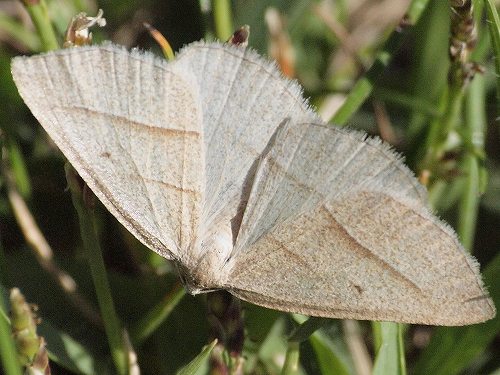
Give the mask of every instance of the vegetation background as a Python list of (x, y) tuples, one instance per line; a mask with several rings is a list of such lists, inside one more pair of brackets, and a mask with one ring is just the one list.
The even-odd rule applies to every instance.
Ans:
[[(249, 46), (276, 59), (284, 73), (298, 79), (322, 116), (339, 126), (346, 125), (379, 135), (405, 155), (409, 165), (428, 187), (431, 203), (439, 214), (456, 228), (463, 243), (481, 263), (485, 282), (498, 308), (500, 304), (500, 46), (499, 21), (494, 0), (461, 1), (397, 0), (270, 0), (100, 1), (86, 0), (0, 1), (0, 147), (2, 156), (0, 182), (0, 344), (3, 374), (21, 374), (14, 347), (29, 370), (46, 369), (43, 350), (38, 353), (40, 336), (45, 338), (52, 374), (81, 374), (134, 373), (139, 366), (143, 374), (185, 374), (210, 373), (281, 374), (500, 374), (500, 316), (481, 325), (451, 328), (402, 325), (387, 323), (311, 319), (299, 326), (306, 318), (277, 312), (243, 303), (240, 317), (239, 304), (222, 293), (197, 297), (185, 296), (173, 266), (139, 244), (97, 202), (94, 210), (81, 201), (80, 187), (69, 173), (70, 195), (62, 155), (38, 125), (18, 95), (10, 74), (10, 60), (14, 55), (38, 53), (61, 45), (68, 22), (81, 10), (93, 15), (102, 7), (108, 26), (93, 29), (95, 43), (108, 39), (127, 46), (162, 51), (141, 24), (146, 20), (168, 38), (174, 50), (200, 38), (226, 40), (236, 28), (247, 23), (251, 29)], [(17, 286), (29, 302), (38, 305), (39, 324), (34, 323), (20, 295), (7, 290)], [(222, 338), (217, 346), (202, 348), (216, 336)], [(239, 350), (242, 328), (246, 332), (243, 350)], [(234, 349), (230, 354), (223, 351), (223, 342)], [(122, 328), (126, 328), (130, 342), (122, 339)]]

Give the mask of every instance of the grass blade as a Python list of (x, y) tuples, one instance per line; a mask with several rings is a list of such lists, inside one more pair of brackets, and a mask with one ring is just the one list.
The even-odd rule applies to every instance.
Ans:
[(30, 1), (24, 0), (23, 1), (37, 31), (42, 43), (43, 50), (46, 51), (56, 50), (60, 48), (50, 19), (48, 15), (47, 4), (46, 6), (45, 0)]
[(17, 360), (17, 353), (14, 342), (12, 338), (12, 335), (10, 323), (7, 319), (5, 299), (4, 297), (3, 288), (0, 288), (0, 358), (5, 375), (22, 375), (21, 369)]
[(378, 341), (377, 353), (374, 364), (373, 373), (375, 375), (384, 375), (388, 374), (401, 375), (406, 375), (406, 369), (404, 351), (402, 336), (402, 325), (400, 324), (389, 322), (373, 322), (374, 329), (378, 334)]
[(487, 120), (485, 111), (486, 105), (484, 76), (480, 75), (476, 75), (469, 87), (466, 97), (466, 118), (463, 135), (464, 143), (468, 145), (468, 149), (461, 166), (465, 178), (465, 182), (459, 207), (457, 230), (461, 241), (465, 248), (469, 249), (473, 249), (474, 238), (476, 227), (480, 196), (483, 189), (483, 177), (486, 172), (481, 165), (481, 160), (486, 153), (484, 147), (485, 131)]
[(187, 365), (177, 372), (177, 375), (195, 375), (200, 367), (208, 358), (213, 349), (217, 343), (217, 340), (214, 340), (213, 342), (203, 348), (201, 352)]
[(89, 209), (85, 205), (77, 174), (68, 163), (66, 169), (67, 180), (72, 194), (73, 203), (78, 215), (83, 243), (88, 259), (99, 305), (108, 339), (112, 357), (117, 370), (120, 375), (128, 374), (127, 358), (127, 351), (122, 334), (122, 327), (115, 310), (114, 304), (110, 289), (101, 249), (96, 235), (93, 216)]
[(5, 33), (11, 37), (16, 41), (23, 44), (28, 50), (33, 51), (39, 51), (41, 46), (40, 40), (37, 34), (30, 32), (21, 24), (7, 15), (3, 12), (0, 12), (0, 30)]
[(331, 320), (327, 318), (315, 317), (309, 317), (306, 321), (300, 324), (294, 331), (291, 335), (289, 339), (290, 342), (297, 342), (299, 343), (306, 340), (317, 330), (322, 327)]
[(214, 20), (216, 35), (219, 40), (225, 41), (232, 35), (234, 30), (232, 20), (231, 2), (228, 0), (213, 0), (212, 6), (213, 8)]
[(495, 7), (495, 2), (492, 0), (485, 0), (485, 4), (487, 19), (488, 27), (491, 39), (491, 44), (493, 51), (494, 55), (495, 67), (497, 102), (497, 121), (500, 114), (500, 18), (497, 11)]
[(280, 375), (294, 375), (298, 374), (299, 362), (300, 353), (299, 348), (299, 342), (293, 341), (289, 341), (284, 364)]
[(322, 375), (334, 374), (339, 375), (350, 375), (351, 373), (348, 367), (340, 357), (335, 352), (332, 344), (327, 336), (321, 332), (317, 331), (309, 339), (316, 355), (318, 365)]
[(129, 330), (132, 341), (135, 345), (139, 345), (145, 340), (164, 322), (186, 293), (184, 287), (178, 283), (172, 291), (147, 313)]
[(80, 374), (90, 375), (104, 372), (106, 368), (104, 363), (84, 346), (74, 339), (69, 335), (55, 327), (51, 323), (44, 319), (38, 327), (40, 335), (44, 337), (47, 343), (47, 349), (50, 360), (67, 369), (75, 373)]

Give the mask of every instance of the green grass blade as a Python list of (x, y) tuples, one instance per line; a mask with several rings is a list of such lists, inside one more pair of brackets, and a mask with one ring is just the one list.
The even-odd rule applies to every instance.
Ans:
[(449, 5), (445, 2), (434, 2), (429, 4), (425, 14), (414, 30), (415, 40), (411, 45), (412, 53), (412, 68), (409, 72), (409, 94), (422, 101), (433, 103), (436, 112), (431, 117), (423, 111), (416, 109), (410, 115), (408, 123), (407, 138), (414, 148), (419, 144), (420, 135), (431, 119), (435, 119), (442, 114), (438, 100), (447, 84), (447, 73), (449, 68), (448, 49), (449, 19)]
[(48, 15), (47, 4), (46, 6), (45, 0), (29, 1), (25, 0), (23, 1), (37, 31), (42, 43), (42, 47), (44, 51), (48, 51), (55, 50), (59, 49), (59, 45), (50, 19)]
[[(463, 327), (443, 327), (437, 328), (429, 344), (418, 359), (414, 371), (415, 375), (424, 375), (428, 374), (439, 375), (452, 375), (460, 373), (468, 366), (470, 362), (483, 352), (500, 331), (500, 317), (498, 313), (495, 318), (484, 323)], [(496, 306), (500, 306), (500, 273), (500, 254), (498, 254), (488, 265), (483, 274), (485, 283)]]
[(147, 313), (130, 329), (130, 334), (133, 344), (140, 344), (145, 340), (164, 322), (186, 293), (184, 288), (182, 285), (178, 284), (171, 292)]
[(500, 115), (500, 18), (497, 11), (495, 7), (495, 2), (492, 0), (485, 0), (485, 4), (487, 19), (488, 27), (491, 39), (491, 44), (493, 51), (494, 55), (495, 67), (497, 102), (497, 120)]
[(5, 299), (4, 297), (3, 288), (0, 288), (0, 358), (5, 375), (20, 375), (22, 374), (20, 366), (17, 359), (17, 352), (12, 336), (10, 323), (7, 319)]
[(472, 247), (474, 239), (479, 203), (480, 193), (479, 195), (480, 179), (480, 165), (477, 157), (471, 154), (466, 155), (462, 164), (462, 168), (466, 175), (466, 180), (463, 193), (460, 202), (459, 209), (458, 226), (457, 230), (461, 241), (465, 248), (469, 249)]
[(487, 120), (485, 111), (486, 105), (484, 76), (478, 74), (471, 83), (466, 96), (466, 115), (465, 130), (463, 134), (464, 142), (469, 146), (461, 166), (465, 178), (465, 182), (460, 202), (459, 209), (457, 231), (461, 241), (465, 248), (472, 249), (473, 245), (479, 206), (480, 195), (483, 189), (481, 175), (485, 173), (481, 166), (481, 158), (485, 153), (484, 147), (485, 129)]
[(177, 375), (195, 375), (199, 369), (208, 358), (213, 349), (217, 343), (217, 340), (214, 340), (213, 342), (203, 348), (201, 352), (187, 365), (177, 372)]
[(289, 341), (284, 364), (280, 375), (294, 375), (298, 374), (300, 353), (299, 348), (300, 345), (299, 342), (293, 341)]
[(232, 17), (231, 4), (230, 0), (213, 0), (212, 4), (214, 17), (215, 30), (217, 38), (222, 41), (225, 41), (233, 34), (234, 30), (232, 21)]
[(351, 373), (348, 367), (335, 351), (332, 344), (327, 336), (321, 332), (315, 332), (309, 339), (316, 355), (318, 365), (322, 375), (336, 374), (337, 375), (350, 375)]
[(13, 139), (9, 138), (6, 144), (8, 151), (8, 156), (10, 164), (10, 168), (17, 188), (22, 197), (26, 199), (31, 197), (32, 188), (31, 186), (31, 182), (27, 168), (25, 158), (21, 152), (19, 144)]
[(400, 324), (389, 322), (374, 322), (375, 330), (379, 332), (378, 345), (373, 371), (373, 375), (388, 375), (386, 374), (402, 375), (406, 375), (406, 369), (404, 351), (402, 336), (402, 325)]
[(66, 165), (66, 173), (68, 184), (70, 188), (74, 205), (78, 215), (82, 240), (89, 263), (98, 301), (104, 324), (113, 360), (117, 370), (120, 375), (128, 374), (127, 357), (127, 351), (123, 337), (121, 324), (116, 313), (102, 254), (102, 253), (95, 229), (93, 216), (90, 210), (86, 206), (82, 198), (82, 191), (78, 181), (79, 177), (69, 164)]
[(11, 36), (15, 40), (21, 43), (26, 46), (28, 50), (32, 51), (36, 51), (40, 50), (41, 45), (39, 37), (34, 33), (29, 31), (20, 23), (4, 13), (5, 12), (0, 12), (0, 30)]
[(105, 364), (97, 359), (94, 353), (91, 353), (89, 350), (63, 331), (60, 330), (44, 319), (38, 327), (39, 334), (44, 337), (47, 343), (47, 349), (50, 360), (67, 369), (75, 373), (89, 375), (100, 373), (105, 370)]
[(327, 318), (315, 317), (309, 317), (306, 321), (300, 324), (294, 331), (291, 335), (289, 339), (290, 342), (301, 342), (306, 340), (317, 330), (322, 327), (331, 320)]

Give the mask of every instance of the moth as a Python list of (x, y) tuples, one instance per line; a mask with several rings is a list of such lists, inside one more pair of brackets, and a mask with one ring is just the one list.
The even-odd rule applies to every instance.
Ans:
[(452, 229), (433, 215), (427, 204), (426, 191), (393, 150), (379, 139), (326, 124), (310, 109), (297, 82), (283, 78), (275, 66), (252, 50), (228, 44), (199, 42), (186, 46), (171, 63), (155, 57), (149, 52), (128, 51), (112, 44), (72, 48), (30, 57), (14, 57), (11, 70), (20, 94), (36, 118), (102, 203), (138, 240), (162, 256), (175, 262), (188, 291), (193, 294), (224, 288), (237, 297), (268, 308), (323, 317), (376, 320), (437, 325), (465, 325), (484, 321), (495, 316), (495, 308), (481, 280), (478, 264), (462, 247)]

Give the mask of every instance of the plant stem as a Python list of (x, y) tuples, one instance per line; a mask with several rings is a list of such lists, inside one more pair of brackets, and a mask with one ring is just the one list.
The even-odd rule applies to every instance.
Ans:
[(317, 317), (309, 317), (306, 321), (299, 325), (292, 333), (288, 340), (290, 342), (296, 342), (300, 343), (308, 339), (315, 331), (329, 323), (332, 319)]
[(38, 36), (33, 32), (28, 31), (25, 27), (11, 17), (8, 16), (3, 13), (0, 13), (0, 29), (8, 34), (12, 36), (13, 39), (22, 44), (31, 51), (36, 51), (40, 49), (40, 40)]
[(105, 330), (110, 347), (111, 353), (116, 369), (120, 375), (128, 374), (127, 355), (127, 351), (122, 332), (121, 324), (116, 313), (112, 297), (100, 246), (96, 233), (94, 223), (93, 212), (86, 205), (83, 198), (83, 190), (80, 179), (72, 167), (67, 163), (65, 167), (68, 184), (72, 194), (72, 199), (79, 218), (80, 229), (84, 247), (89, 263), (99, 305), (102, 314)]
[(435, 104), (425, 99), (423, 99), (417, 96), (414, 96), (386, 88), (376, 87), (373, 92), (373, 96), (377, 99), (383, 101), (387, 103), (392, 103), (397, 104), (402, 107), (417, 112), (430, 116), (435, 117), (440, 114), (439, 110)]
[(473, 246), (479, 202), (480, 193), (482, 189), (482, 183), (480, 162), (480, 158), (485, 154), (484, 145), (484, 134), (486, 121), (485, 106), (485, 78), (481, 75), (477, 75), (471, 83), (466, 98), (466, 118), (464, 139), (468, 142), (469, 146), (463, 161), (463, 168), (465, 172), (466, 181), (460, 203), (457, 230), (462, 243), (467, 249), (471, 250)]
[(73, 2), (75, 9), (79, 11), (79, 12), (83, 12), (89, 9), (88, 3), (87, 5), (85, 1), (86, 0), (73, 0)]
[[(457, 5), (451, 1), (451, 16), (449, 49), (450, 65), (448, 75), (448, 83), (447, 90), (443, 95), (442, 99), (445, 104), (443, 115), (438, 119), (432, 122), (426, 143), (426, 154), (421, 167), (435, 173), (443, 157), (447, 151), (455, 150), (458, 145), (451, 135), (456, 129), (460, 121), (461, 114), (465, 90), (470, 80), (475, 75), (474, 65), (468, 61), (471, 51), (477, 40), (473, 12), (472, 2), (469, 0), (465, 0), (463, 4)], [(467, 139), (462, 140), (467, 144)]]
[(139, 345), (147, 339), (167, 318), (186, 293), (184, 288), (181, 284), (176, 284), (171, 292), (170, 292), (155, 306), (147, 313), (130, 329), (130, 333), (132, 341), (135, 345)]
[(56, 50), (60, 48), (53, 28), (48, 13), (47, 6), (44, 0), (23, 0), (23, 1), (39, 35), (41, 40), (43, 50), (46, 51)]
[(487, 22), (491, 40), (491, 44), (494, 54), (495, 70), (496, 84), (497, 122), (500, 117), (500, 18), (498, 14), (493, 0), (485, 0), (485, 5), (487, 18)]
[(405, 326), (402, 324), (397, 324), (398, 328), (398, 335), (397, 339), (398, 351), (398, 361), (402, 374), (407, 375), (406, 362), (404, 344), (404, 336)]
[(298, 373), (299, 357), (300, 352), (299, 351), (299, 342), (289, 341), (284, 364), (280, 375), (293, 375)]
[(450, 148), (447, 142), (448, 137), (451, 131), (455, 128), (460, 117), (462, 106), (464, 93), (463, 88), (455, 85), (450, 85), (442, 95), (441, 101), (443, 102), (445, 107), (443, 115), (433, 120), (430, 127), (426, 142), (426, 155), (422, 164), (422, 169), (428, 169), (432, 171), (436, 169), (437, 164), (441, 159), (445, 152)]
[(10, 323), (5, 317), (6, 306), (4, 298), (3, 290), (4, 289), (0, 288), (0, 311), (1, 309), (0, 318), (0, 357), (5, 375), (20, 375), (22, 374), (20, 366), (17, 359), (17, 353), (15, 345), (12, 336), (11, 328)]
[(473, 245), (479, 204), (479, 164), (477, 158), (471, 154), (465, 156), (463, 163), (463, 168), (467, 174), (466, 178), (466, 182), (460, 202), (459, 207), (459, 212), (457, 230), (461, 242), (466, 249), (471, 250)]
[(209, 325), (209, 336), (218, 340), (220, 351), (215, 350), (210, 360), (211, 371), (215, 374), (238, 374), (243, 363), (242, 354), (245, 335), (244, 332), (244, 322), (242, 317), (241, 302), (236, 298), (226, 291), (217, 291), (207, 294), (207, 318)]
[(176, 373), (176, 375), (191, 375), (198, 374), (198, 370), (201, 366), (203, 362), (207, 359), (216, 346), (218, 340), (213, 340), (210, 344), (206, 345), (202, 350), (200, 354), (199, 354), (190, 362)]
[(373, 331), (375, 339), (375, 346), (376, 356), (374, 364), (373, 373), (374, 375), (385, 374), (406, 375), (406, 365), (405, 363), (402, 330), (403, 325), (401, 324), (390, 322), (372, 322)]
[(53, 251), (39, 227), (25, 201), (17, 190), (14, 181), (9, 181), (8, 173), (4, 173), (7, 183), (7, 196), (18, 225), (27, 243), (33, 251), (36, 258), (40, 265), (57, 283), (72, 304), (91, 322), (97, 326), (102, 326), (102, 322), (98, 313), (90, 302), (79, 292), (77, 283), (69, 274), (60, 268), (53, 258)]
[(222, 41), (226, 41), (233, 33), (234, 29), (232, 19), (231, 3), (230, 0), (213, 0), (212, 5), (213, 12), (214, 16), (215, 32), (217, 38)]
[(170, 61), (175, 59), (175, 55), (171, 46), (167, 39), (155, 28), (153, 27), (148, 23), (143, 23), (144, 26), (155, 40), (161, 48), (165, 58)]

